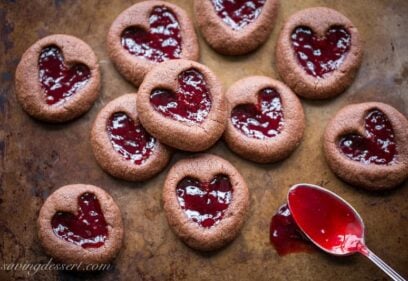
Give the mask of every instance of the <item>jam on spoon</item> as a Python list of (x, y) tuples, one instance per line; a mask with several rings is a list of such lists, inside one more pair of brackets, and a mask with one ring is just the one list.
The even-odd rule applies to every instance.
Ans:
[(363, 244), (364, 228), (361, 219), (353, 209), (343, 201), (334, 196), (332, 193), (315, 188), (308, 185), (298, 185), (289, 190), (288, 200), (289, 207), (294, 219), (301, 229), (308, 237), (322, 248), (327, 250), (335, 254), (342, 254), (357, 251)]
[(288, 205), (294, 220), (303, 233), (317, 246), (321, 249), (330, 254), (341, 256), (353, 254), (359, 252), (368, 258), (392, 278), (400, 281), (405, 280), (372, 252), (368, 248), (365, 244), (364, 233), (364, 225), (362, 219), (354, 208), (342, 198), (330, 191), (319, 186), (308, 184), (299, 184), (290, 188), (288, 195)]

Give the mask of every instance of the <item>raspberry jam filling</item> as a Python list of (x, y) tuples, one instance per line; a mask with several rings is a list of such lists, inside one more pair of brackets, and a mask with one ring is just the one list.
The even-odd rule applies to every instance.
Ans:
[(202, 123), (208, 115), (211, 108), (211, 100), (209, 91), (203, 75), (198, 71), (194, 69), (190, 69), (180, 73), (178, 77), (178, 82), (179, 86), (175, 93), (166, 89), (156, 89), (151, 93), (150, 102), (155, 110), (166, 116), (178, 121), (189, 122)]
[(302, 26), (296, 28), (291, 35), (291, 41), (298, 61), (306, 72), (314, 77), (323, 78), (326, 76), (325, 75), (338, 69), (344, 61), (351, 46), (351, 35), (346, 29), (339, 26), (334, 26), (327, 30), (325, 37), (317, 37), (311, 29), (307, 27)]
[(122, 155), (124, 159), (128, 160), (137, 165), (143, 164), (150, 156), (156, 144), (156, 139), (151, 136), (141, 125), (136, 125), (134, 121), (124, 112), (119, 112), (112, 114), (108, 120), (107, 127), (108, 136), (115, 151)]
[(46, 99), (46, 104), (51, 105), (58, 103), (67, 99), (73, 95), (79, 90), (85, 86), (91, 77), (90, 69), (86, 65), (79, 63), (75, 64), (68, 68), (64, 63), (64, 58), (60, 49), (55, 46), (50, 46), (43, 48), (40, 54), (38, 63), (39, 71), (39, 78), (41, 86), (45, 93)]
[(309, 239), (305, 236), (295, 222), (287, 204), (285, 204), (280, 207), (278, 211), (272, 218), (270, 226), (270, 241), (280, 256), (292, 253), (299, 252), (307, 252), (313, 249), (312, 244)]
[(78, 210), (77, 215), (66, 212), (56, 212), (52, 218), (51, 224), (54, 234), (58, 237), (64, 240), (80, 246), (84, 248), (97, 248), (103, 246), (108, 236), (108, 232), (107, 225), (98, 200), (94, 194), (87, 192), (81, 195), (78, 199)]
[(384, 165), (389, 164), (394, 161), (396, 154), (397, 156), (396, 146), (393, 129), (391, 123), (385, 114), (379, 110), (375, 109), (368, 113), (365, 119), (365, 136), (354, 134), (344, 136), (340, 139), (339, 146), (341, 151), (350, 159), (366, 164), (375, 164)]
[(130, 54), (156, 62), (162, 62), (171, 59), (176, 59), (180, 58), (182, 49), (181, 46), (181, 37), (180, 26), (176, 16), (170, 9), (164, 6), (155, 6), (150, 15), (149, 20), (150, 30), (148, 31), (136, 26), (129, 27), (124, 30), (121, 36), (121, 44)]
[(239, 30), (243, 28), (253, 22), (261, 13), (266, 0), (211, 0), (212, 3), (217, 14), (224, 22), (234, 30)]
[(364, 227), (360, 217), (356, 213), (351, 206), (339, 198), (334, 194), (327, 190), (307, 185), (298, 185), (290, 190), (288, 196), (288, 204), (294, 220), (299, 228), (317, 245), (323, 249), (339, 255), (353, 253), (364, 247)]
[(227, 208), (231, 202), (233, 190), (228, 176), (222, 175), (217, 175), (209, 182), (201, 182), (198, 180), (193, 178), (187, 177), (181, 180), (176, 187), (176, 192), (179, 204), (186, 214), (188, 218), (197, 223), (203, 227), (208, 228), (218, 224), (223, 217)]
[(279, 93), (275, 90), (271, 88), (265, 88), (258, 93), (258, 104), (245, 104), (236, 106), (232, 111), (231, 115), (231, 119), (233, 126), (249, 137), (257, 139), (264, 139), (273, 137), (279, 134), (283, 126), (284, 121), (281, 100)]

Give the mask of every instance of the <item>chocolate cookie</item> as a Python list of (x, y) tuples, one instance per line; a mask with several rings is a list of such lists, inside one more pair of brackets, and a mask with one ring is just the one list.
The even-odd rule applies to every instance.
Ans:
[(90, 47), (83, 41), (75, 37), (67, 35), (51, 35), (39, 40), (24, 53), (17, 67), (15, 81), (16, 95), (19, 102), (25, 111), (33, 117), (42, 120), (50, 122), (64, 122), (75, 118), (81, 115), (90, 109), (99, 94), (100, 80), (100, 74), (99, 67), (96, 56)]
[(221, 136), (226, 126), (226, 103), (221, 84), (213, 72), (203, 65), (196, 62), (185, 60), (173, 60), (162, 63), (149, 72), (139, 88), (137, 100), (137, 108), (141, 122), (146, 129), (150, 133), (163, 143), (178, 149), (189, 151), (201, 151), (211, 147)]
[(108, 173), (118, 178), (133, 181), (138, 181), (145, 180), (160, 172), (165, 167), (169, 160), (171, 155), (170, 149), (163, 145), (148, 133), (139, 122), (138, 115), (136, 109), (136, 94), (126, 94), (108, 103), (99, 113), (94, 123), (91, 134), (91, 142), (94, 154), (100, 166)]
[(408, 122), (406, 118), (394, 108), (386, 104), (375, 102), (369, 102), (358, 104), (348, 105), (340, 110), (329, 123), (326, 128), (324, 138), (324, 150), (328, 164), (334, 173), (339, 177), (350, 184), (362, 187), (366, 189), (373, 190), (389, 189), (396, 186), (408, 178)]
[(232, 150), (244, 158), (261, 163), (268, 163), (281, 160), (289, 156), (301, 142), (305, 127), (305, 119), (302, 106), (298, 98), (287, 86), (280, 82), (267, 77), (259, 76), (252, 76), (240, 80), (231, 86), (227, 92), (226, 96), (229, 103), (228, 117), (228, 122), (224, 137), (225, 141)]
[(285, 83), (298, 95), (312, 99), (323, 99), (333, 97), (345, 91), (353, 82), (362, 60), (363, 52), (359, 32), (349, 19), (335, 10), (320, 7), (303, 10), (291, 16), (282, 29), (279, 36), (275, 53), (277, 69)]
[(241, 0), (237, 1), (221, 0), (194, 0), (194, 10), (198, 25), (207, 43), (218, 52), (225, 55), (242, 55), (253, 51), (266, 41), (272, 31), (278, 8), (278, 0)]
[(102, 264), (110, 262), (116, 255), (122, 246), (123, 234), (123, 228), (121, 214), (118, 207), (111, 196), (102, 189), (95, 186), (82, 184), (75, 184), (61, 187), (49, 196), (41, 208), (37, 222), (39, 239), (43, 247), (48, 254), (59, 261), (69, 264), (81, 264), (85, 266), (77, 269), (80, 270), (89, 270), (85, 265), (95, 264)]
[(109, 55), (120, 73), (128, 80), (137, 86), (141, 83), (146, 73), (159, 63), (173, 59), (182, 59), (199, 60), (199, 48), (197, 39), (193, 25), (185, 11), (177, 6), (164, 1), (143, 1), (132, 6), (121, 13), (115, 20), (110, 28), (107, 38), (107, 44)]
[(238, 235), (245, 220), (249, 204), (249, 198), (248, 189), (244, 180), (237, 170), (227, 161), (214, 155), (204, 154), (188, 159), (184, 159), (176, 163), (169, 172), (164, 183), (163, 194), (163, 200), (164, 208), (169, 224), (173, 230), (186, 244), (195, 249), (208, 251), (218, 249), (231, 241)]

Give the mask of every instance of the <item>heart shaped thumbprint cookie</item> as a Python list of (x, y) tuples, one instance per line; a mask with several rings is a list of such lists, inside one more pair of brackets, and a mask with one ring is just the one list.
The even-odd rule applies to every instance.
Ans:
[(199, 28), (208, 44), (218, 52), (225, 55), (242, 55), (250, 52), (254, 50), (264, 43), (268, 38), (273, 28), (278, 8), (278, 0), (208, 0), (204, 1), (200, 0), (194, 0), (194, 10)]
[(136, 109), (136, 94), (125, 94), (108, 103), (99, 113), (96, 118), (91, 133), (91, 142), (94, 154), (97, 161), (103, 170), (115, 177), (131, 181), (141, 181), (150, 178), (161, 171), (167, 164), (171, 156), (171, 150), (166, 146), (162, 144), (154, 137), (149, 134), (140, 123)]
[(213, 72), (203, 65), (192, 61), (182, 60), (172, 60), (160, 64), (147, 74), (138, 91), (137, 108), (141, 122), (146, 129), (150, 133), (163, 143), (175, 148), (188, 151), (200, 151), (211, 147), (221, 136), (225, 128), (226, 118), (226, 103), (221, 84)]
[(224, 138), (229, 147), (235, 152), (245, 158), (260, 163), (269, 163), (281, 160), (289, 156), (301, 142), (303, 136), (305, 125), (305, 119), (302, 106), (298, 98), (287, 86), (280, 82), (264, 76), (253, 76), (239, 80), (228, 89), (226, 96), (229, 104), (227, 129), (224, 134)]
[(396, 186), (408, 178), (408, 122), (406, 118), (394, 108), (383, 103), (371, 102), (358, 104), (348, 105), (339, 111), (328, 124), (326, 128), (324, 140), (324, 149), (327, 161), (330, 167), (335, 174), (348, 183), (371, 190), (389, 189)]
[(100, 79), (100, 74), (99, 67), (96, 56), (90, 47), (83, 41), (75, 37), (67, 35), (51, 35), (38, 41), (27, 50), (23, 55), (16, 71), (16, 93), (18, 101), (26, 112), (35, 118), (50, 122), (64, 122), (75, 118), (87, 112), (99, 95)]
[(177, 6), (164, 1), (143, 1), (132, 6), (121, 13), (115, 20), (110, 28), (107, 39), (107, 43), (109, 54), (119, 72), (128, 80), (137, 86), (139, 86), (147, 72), (159, 63), (174, 59), (183, 59), (198, 60), (199, 56), (199, 48), (197, 39), (193, 25), (187, 14), (184, 10)]
[[(37, 221), (39, 238), (43, 247), (48, 254), (57, 260), (67, 264), (78, 264), (83, 265), (108, 263), (114, 258), (122, 246), (123, 234), (123, 225), (120, 210), (110, 195), (100, 188), (90, 185), (76, 184), (61, 187), (51, 194), (44, 203), (40, 211), (39, 216)], [(76, 270), (85, 270), (80, 267)]]
[(322, 99), (334, 97), (345, 91), (352, 83), (361, 64), (363, 52), (359, 32), (349, 19), (335, 10), (321, 7), (304, 9), (291, 16), (285, 24), (280, 33), (275, 52), (276, 66), (281, 77), (290, 88), (297, 94), (303, 97), (313, 99)]
[(249, 198), (248, 189), (244, 180), (237, 170), (227, 161), (219, 157), (208, 154), (203, 154), (188, 159), (184, 159), (176, 163), (169, 172), (164, 183), (163, 194), (163, 203), (168, 222), (175, 233), (189, 246), (196, 249), (206, 251), (218, 249), (229, 243), (238, 235), (245, 220), (249, 204)]

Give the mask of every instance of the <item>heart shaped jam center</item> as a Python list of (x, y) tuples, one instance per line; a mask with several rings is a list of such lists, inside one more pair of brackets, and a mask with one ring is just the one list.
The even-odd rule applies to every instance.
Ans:
[(107, 127), (108, 136), (115, 151), (122, 155), (124, 159), (128, 160), (137, 165), (143, 164), (150, 156), (156, 144), (156, 139), (151, 136), (140, 124), (136, 125), (134, 121), (124, 112), (117, 112), (110, 116), (108, 120)]
[(150, 30), (148, 31), (136, 26), (129, 27), (124, 30), (121, 36), (121, 44), (130, 54), (156, 62), (162, 62), (171, 59), (176, 59), (180, 58), (182, 49), (181, 46), (181, 41), (180, 26), (176, 16), (170, 9), (164, 6), (155, 6), (150, 15), (149, 20)]
[(325, 37), (317, 37), (311, 29), (307, 27), (302, 26), (296, 28), (291, 35), (292, 48), (293, 47), (298, 61), (307, 73), (315, 77), (323, 78), (326, 74), (338, 69), (344, 61), (350, 49), (351, 43), (351, 35), (346, 29), (339, 26), (333, 26), (327, 31)]
[(178, 121), (202, 123), (208, 115), (211, 108), (211, 102), (210, 95), (204, 76), (198, 71), (194, 69), (190, 69), (180, 73), (178, 77), (178, 82), (179, 86), (175, 93), (166, 89), (156, 89), (151, 93), (150, 102), (155, 110), (166, 116)]
[(186, 213), (187, 217), (201, 226), (207, 228), (217, 224), (223, 217), (226, 210), (231, 202), (233, 190), (229, 178), (224, 175), (217, 175), (209, 182), (201, 182), (198, 180), (193, 178), (187, 177), (181, 180), (176, 187), (176, 192), (179, 204)]
[(246, 136), (257, 139), (264, 139), (273, 137), (279, 134), (283, 126), (284, 121), (281, 101), (279, 93), (275, 90), (271, 88), (265, 88), (258, 93), (258, 104), (244, 104), (236, 106), (232, 111), (231, 115), (231, 119), (233, 126), (242, 132)]
[(77, 215), (66, 212), (56, 212), (52, 218), (51, 224), (54, 234), (58, 237), (64, 240), (83, 247), (84, 248), (97, 248), (103, 245), (108, 236), (108, 232), (107, 225), (98, 200), (94, 194), (87, 192), (78, 197), (78, 210)]
[(38, 63), (39, 71), (39, 78), (42, 88), (46, 95), (46, 102), (48, 105), (52, 105), (64, 100), (65, 100), (73, 95), (79, 90), (85, 86), (91, 77), (90, 69), (85, 64), (75, 64), (68, 68), (64, 63), (64, 58), (59, 48), (55, 46), (48, 46), (41, 50)]
[(350, 159), (366, 164), (375, 164), (384, 165), (392, 162), (397, 154), (393, 129), (391, 123), (385, 114), (377, 109), (370, 112), (365, 119), (365, 136), (354, 134), (344, 136), (340, 139), (339, 146), (342, 152)]
[(261, 13), (266, 0), (211, 0), (211, 1), (218, 16), (229, 26), (234, 30), (239, 30), (243, 28), (258, 18)]

